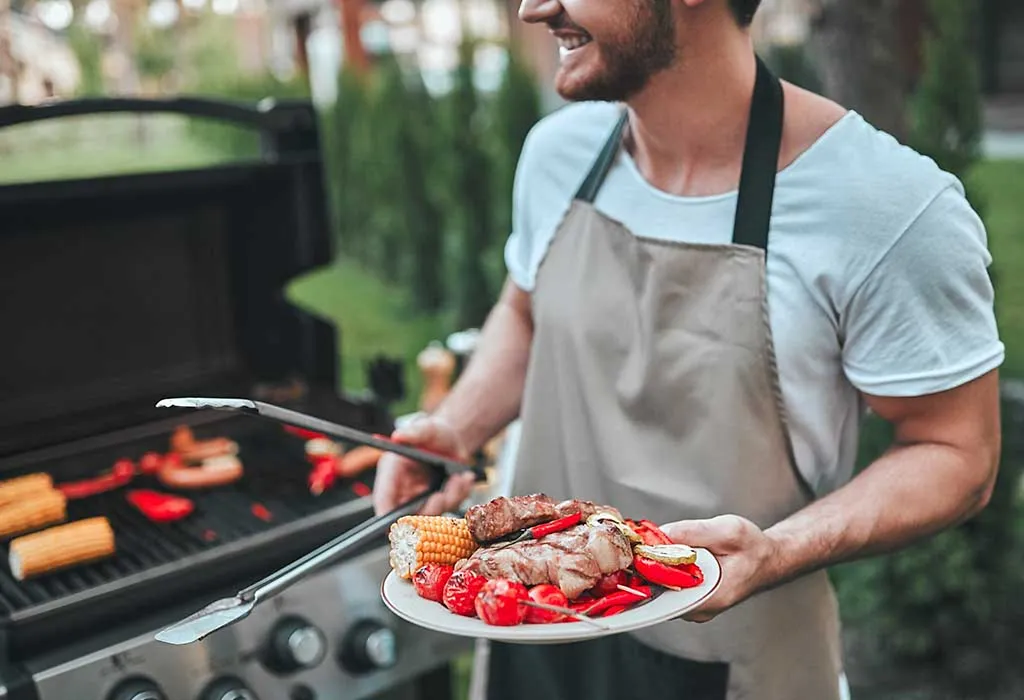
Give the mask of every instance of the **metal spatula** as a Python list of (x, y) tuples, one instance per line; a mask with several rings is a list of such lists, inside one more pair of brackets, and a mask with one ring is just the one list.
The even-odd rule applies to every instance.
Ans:
[(158, 403), (158, 407), (214, 408), (252, 412), (276, 420), (391, 451), (421, 462), (431, 468), (433, 479), (427, 491), (388, 513), (372, 518), (256, 583), (238, 592), (236, 596), (215, 601), (201, 610), (157, 633), (156, 639), (169, 644), (182, 645), (191, 644), (246, 617), (256, 605), (276, 595), (308, 576), (342, 559), (352, 550), (366, 541), (384, 535), (393, 523), (405, 515), (415, 514), (432, 494), (442, 489), (450, 473), (472, 470), (479, 481), (485, 479), (483, 470), (427, 452), (395, 443), (389, 440), (289, 410), (244, 399), (221, 399), (185, 398), (164, 400)]

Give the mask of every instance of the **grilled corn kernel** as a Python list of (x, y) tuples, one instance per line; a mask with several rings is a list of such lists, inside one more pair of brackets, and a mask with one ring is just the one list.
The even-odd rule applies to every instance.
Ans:
[(391, 566), (401, 578), (410, 579), (418, 568), (427, 563), (434, 563), (452, 565), (470, 556), (479, 546), (471, 536), (465, 520), (442, 516), (416, 516), (401, 517), (391, 528), (389, 533)]
[(71, 566), (86, 563), (115, 554), (115, 540), (113, 531), (106, 517), (95, 517), (51, 528), (12, 540), (9, 547), (9, 561), (11, 572), (17, 580), (23, 580)]
[(18, 501), (35, 493), (53, 490), (53, 482), (51, 476), (46, 473), (34, 473), (0, 482), (0, 505)]
[(18, 500), (0, 506), (0, 537), (6, 537), (27, 532), (63, 521), (66, 517), (66, 498), (59, 490), (50, 490), (30, 493)]

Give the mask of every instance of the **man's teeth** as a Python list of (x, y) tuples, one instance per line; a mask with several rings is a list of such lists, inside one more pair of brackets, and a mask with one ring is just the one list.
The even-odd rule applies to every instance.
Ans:
[(561, 49), (569, 51), (579, 48), (591, 42), (591, 39), (587, 37), (578, 37), (566, 38), (559, 38), (559, 44)]

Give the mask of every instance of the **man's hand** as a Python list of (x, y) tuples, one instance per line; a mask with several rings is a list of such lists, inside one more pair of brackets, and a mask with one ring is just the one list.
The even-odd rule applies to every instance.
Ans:
[(741, 517), (729, 515), (701, 521), (683, 521), (662, 525), (661, 529), (676, 543), (706, 549), (716, 556), (721, 566), (721, 583), (707, 603), (681, 618), (691, 622), (708, 622), (724, 611), (740, 603), (761, 590), (773, 584), (773, 563), (776, 557), (776, 545), (753, 523)]
[[(426, 491), (430, 482), (430, 475), (423, 465), (393, 453), (387, 453), (379, 460), (373, 492), (374, 511), (378, 515), (386, 513)], [(443, 454), (460, 461), (469, 461), (469, 452), (462, 445), (454, 430), (444, 421), (436, 417), (424, 417), (395, 432), (392, 437), (395, 441), (439, 454)], [(475, 479), (471, 472), (451, 476), (442, 491), (431, 496), (419, 513), (426, 515), (438, 515), (455, 509), (470, 495)]]

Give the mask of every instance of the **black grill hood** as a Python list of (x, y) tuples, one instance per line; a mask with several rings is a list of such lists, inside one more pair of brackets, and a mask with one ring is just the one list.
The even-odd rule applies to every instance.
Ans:
[(257, 395), (279, 386), (335, 391), (338, 360), (336, 328), (289, 305), (284, 290), (291, 279), (331, 261), (331, 244), (316, 116), (309, 101), (289, 101), (258, 108), (198, 99), (151, 100), (107, 99), (0, 108), (0, 127), (60, 117), (107, 112), (165, 112), (230, 121), (259, 131), (263, 141), (259, 160), (201, 169), (0, 186), (0, 474), (6, 457), (164, 418), (153, 406), (162, 397), (174, 395)]

